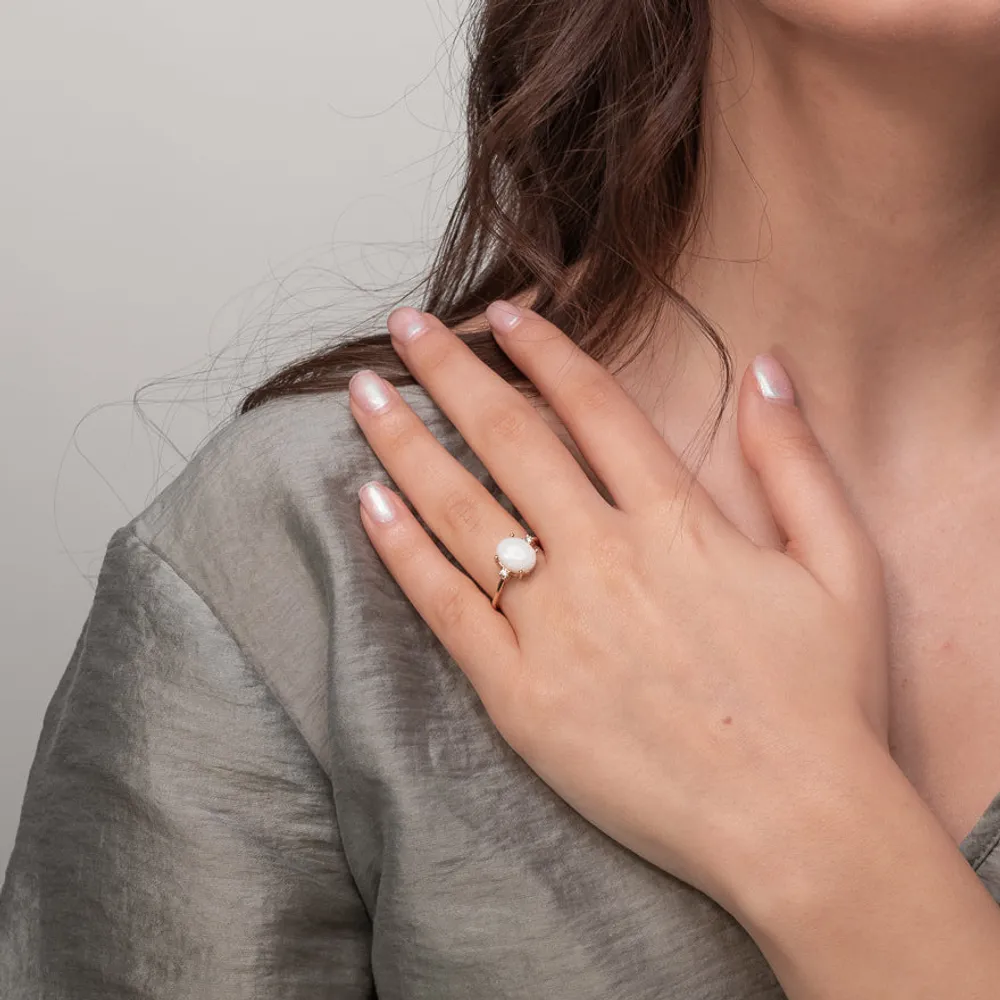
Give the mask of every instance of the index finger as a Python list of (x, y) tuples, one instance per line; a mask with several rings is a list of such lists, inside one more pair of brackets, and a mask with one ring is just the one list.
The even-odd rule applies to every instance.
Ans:
[(650, 505), (650, 500), (676, 495), (685, 481), (689, 484), (691, 501), (700, 508), (699, 513), (727, 521), (711, 497), (611, 373), (577, 345), (556, 326), (528, 308), (500, 301), (492, 303), (485, 312), (500, 347), (541, 392), (575, 441), (584, 457), (610, 492), (618, 508), (628, 512)]

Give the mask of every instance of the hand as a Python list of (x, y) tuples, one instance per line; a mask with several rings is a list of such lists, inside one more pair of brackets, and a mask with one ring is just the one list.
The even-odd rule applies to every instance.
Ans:
[(409, 309), (396, 309), (388, 322), (403, 361), (472, 447), (544, 548), (531, 575), (506, 583), (497, 612), (490, 607), (499, 571), (493, 556), (499, 539), (526, 531), (436, 439), (391, 386), (367, 372), (352, 379), (351, 410), (378, 457), (429, 527), (470, 575), (452, 566), (399, 498), (384, 488), (362, 487), (363, 524), (389, 571), (473, 685), (500, 734), (561, 797), (609, 836), (734, 910), (751, 868), (791, 836), (804, 835), (830, 801), (845, 800), (867, 753), (887, 754), (887, 629), (880, 560), (795, 404), (763, 397), (749, 368), (740, 388), (738, 426), (744, 454), (757, 473), (787, 544), (783, 550), (758, 547), (733, 526), (608, 371), (537, 314), (524, 309), (508, 326), (496, 304), (487, 312), (499, 345), (539, 389), (615, 502), (609, 505), (540, 413), (434, 317)]

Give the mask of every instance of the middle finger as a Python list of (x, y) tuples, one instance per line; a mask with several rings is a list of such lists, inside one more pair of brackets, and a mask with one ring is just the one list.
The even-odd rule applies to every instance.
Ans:
[(522, 393), (482, 362), (459, 337), (433, 316), (407, 307), (392, 312), (388, 324), (394, 345), (407, 366), (462, 435), (524, 519), (547, 547), (563, 538), (580, 538), (579, 532), (593, 526), (594, 518), (612, 510), (564, 444)]

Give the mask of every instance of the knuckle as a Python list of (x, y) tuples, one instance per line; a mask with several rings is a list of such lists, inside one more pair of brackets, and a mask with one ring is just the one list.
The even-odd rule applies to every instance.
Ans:
[(437, 596), (435, 602), (435, 617), (444, 628), (451, 630), (458, 628), (463, 622), (467, 606), (463, 592), (458, 587), (450, 586), (442, 590)]
[(442, 504), (442, 515), (447, 526), (453, 530), (472, 533), (478, 532), (483, 527), (483, 514), (482, 505), (469, 492), (462, 490), (457, 490), (446, 495)]
[(592, 568), (604, 577), (617, 578), (627, 571), (634, 564), (634, 555), (632, 547), (626, 539), (614, 533), (596, 534), (590, 538), (588, 545), (588, 554)]
[(692, 490), (686, 489), (671, 496), (669, 500), (657, 513), (656, 523), (660, 532), (668, 532), (684, 546), (696, 553), (708, 554), (710, 544), (714, 538), (714, 526), (707, 513)]
[(612, 402), (612, 388), (607, 377), (602, 374), (588, 376), (582, 380), (576, 388), (575, 393), (579, 406), (590, 412), (601, 412), (606, 410)]
[(695, 552), (705, 555), (709, 552), (710, 534), (706, 519), (697, 509), (694, 505), (690, 505), (685, 512), (682, 521), (682, 529), (688, 545)]
[(415, 365), (422, 374), (430, 374), (435, 373), (445, 368), (454, 356), (455, 348), (453, 337), (436, 336), (432, 330), (417, 339), (410, 351)]
[(396, 455), (408, 451), (413, 442), (425, 431), (424, 425), (409, 411), (402, 410), (396, 414), (396, 418), (385, 420), (379, 430), (379, 445), (382, 451), (388, 455)]
[(528, 425), (527, 417), (521, 407), (507, 404), (489, 406), (481, 416), (482, 426), (486, 437), (490, 440), (513, 444), (520, 444), (526, 436)]
[(781, 458), (818, 465), (826, 465), (827, 457), (818, 440), (813, 434), (802, 428), (777, 434), (772, 443), (773, 449)]
[(423, 554), (423, 549), (418, 540), (412, 532), (398, 529), (386, 537), (385, 544), (391, 553), (393, 564), (400, 567), (419, 560)]

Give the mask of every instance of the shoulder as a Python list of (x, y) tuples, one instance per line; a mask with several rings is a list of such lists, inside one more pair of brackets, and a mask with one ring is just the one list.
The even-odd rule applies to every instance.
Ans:
[[(306, 518), (330, 511), (329, 505), (384, 471), (349, 410), (348, 393), (344, 391), (288, 396), (273, 400), (247, 413), (236, 415), (214, 432), (189, 461), (181, 473), (132, 522), (146, 540), (175, 545), (192, 530), (202, 531), (211, 526), (214, 548), (226, 541), (245, 542), (247, 530), (285, 528), (290, 509)], [(427, 393), (418, 385), (401, 388), (402, 395), (449, 450), (461, 452), (463, 441)]]
[[(370, 656), (365, 622), (376, 616), (404, 625), (411, 610), (366, 536), (359, 514), (357, 490), (370, 478), (393, 484), (351, 415), (346, 391), (280, 398), (230, 420), (208, 439), (174, 480), (118, 534), (134, 534), (200, 596), (278, 697), (323, 765), (328, 763), (328, 676), (334, 643), (339, 657)], [(419, 386), (404, 386), (400, 392), (450, 452), (495, 490), (486, 470), (428, 394)]]

